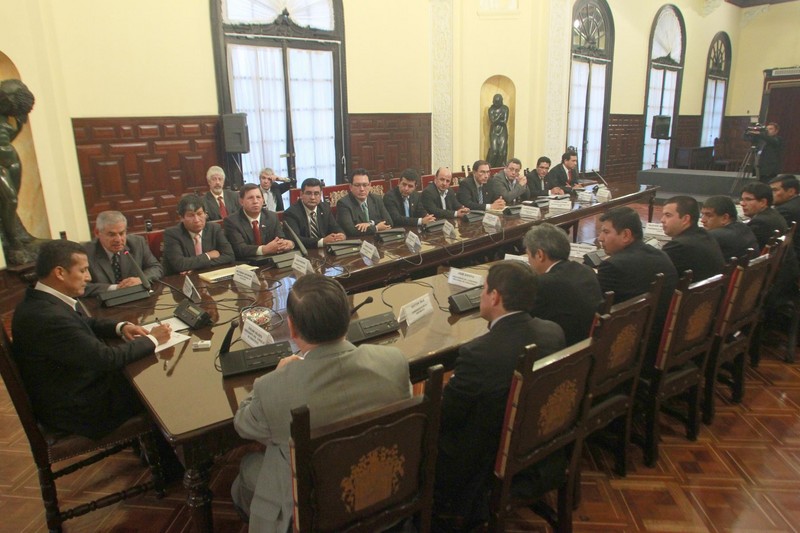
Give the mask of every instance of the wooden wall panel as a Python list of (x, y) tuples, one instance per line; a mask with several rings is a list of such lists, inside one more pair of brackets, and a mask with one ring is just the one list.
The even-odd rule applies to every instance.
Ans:
[(670, 160), (670, 167), (674, 162), (674, 156), (675, 150), (679, 147), (699, 147), (702, 127), (702, 116), (696, 116), (679, 116), (673, 129), (672, 136), (673, 136), (670, 147), (672, 152)]
[[(751, 143), (743, 137), (746, 129), (750, 124), (750, 116), (727, 116), (723, 118), (721, 138), (722, 144), (723, 158), (737, 161), (741, 163), (750, 149)], [(736, 164), (736, 170), (740, 168), (740, 164)]]
[(407, 168), (417, 169), (423, 174), (430, 172), (431, 166), (431, 115), (427, 113), (416, 113), (400, 114), (381, 113), (377, 114), (350, 114), (349, 118), (351, 159), (349, 169), (362, 167), (367, 169), (373, 179), (381, 179), (391, 174), (398, 174)]
[(89, 222), (92, 227), (97, 214), (106, 209), (116, 209), (126, 214), (131, 231), (144, 230), (144, 219), (151, 219), (155, 227), (162, 228), (176, 223), (175, 207), (181, 195), (190, 192), (204, 192), (206, 188), (205, 173), (210, 166), (218, 164), (221, 159), (218, 148), (219, 116), (195, 116), (191, 117), (108, 118), (81, 118), (72, 120), (82, 184)]
[(641, 170), (642, 160), (642, 149), (644, 141), (644, 119), (642, 115), (632, 115), (610, 114), (608, 122), (607, 148), (605, 166), (605, 177), (610, 184), (635, 184), (637, 172)]

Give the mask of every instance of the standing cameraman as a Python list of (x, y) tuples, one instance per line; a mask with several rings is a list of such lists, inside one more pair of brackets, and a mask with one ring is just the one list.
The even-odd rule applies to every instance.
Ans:
[(778, 124), (774, 122), (769, 122), (766, 127), (761, 129), (752, 135), (751, 139), (757, 147), (757, 152), (755, 168), (756, 170), (756, 175), (760, 181), (767, 183), (781, 172), (783, 141), (778, 135), (780, 128)]

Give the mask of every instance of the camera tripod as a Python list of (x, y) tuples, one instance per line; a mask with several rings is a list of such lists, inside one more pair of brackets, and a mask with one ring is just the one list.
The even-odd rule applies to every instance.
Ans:
[(751, 169), (755, 170), (755, 165), (757, 160), (758, 148), (755, 144), (751, 144), (741, 163), (737, 172), (737, 175), (731, 187), (730, 192), (731, 195), (738, 195), (744, 186), (745, 180), (752, 179), (752, 173)]

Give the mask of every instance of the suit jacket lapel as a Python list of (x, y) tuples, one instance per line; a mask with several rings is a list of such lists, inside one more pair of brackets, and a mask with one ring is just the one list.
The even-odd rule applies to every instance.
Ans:
[[(98, 240), (95, 247), (94, 259), (98, 268), (112, 284), (114, 282), (115, 276), (109, 259), (107, 254)], [(96, 282), (100, 280), (92, 280)]]

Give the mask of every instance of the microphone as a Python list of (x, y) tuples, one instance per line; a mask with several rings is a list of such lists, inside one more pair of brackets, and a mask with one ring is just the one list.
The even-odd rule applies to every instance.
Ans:
[(360, 308), (369, 303), (372, 303), (374, 300), (372, 296), (369, 296), (362, 302), (356, 306), (351, 310), (351, 315), (355, 314)]
[(231, 343), (234, 330), (239, 326), (239, 320), (233, 320), (230, 324), (229, 329), (226, 334), (225, 338), (223, 340), (219, 353), (220, 356), (227, 354), (230, 350)]
[(592, 173), (596, 175), (608, 189), (609, 186), (608, 183), (606, 181), (596, 170), (592, 169)]
[(152, 287), (150, 281), (147, 279), (137, 261), (133, 257), (130, 253), (126, 248), (123, 253), (129, 258), (142, 282), (142, 286), (149, 291)]
[(306, 247), (303, 243), (298, 235), (286, 221), (282, 221), (283, 229), (284, 227), (285, 232), (289, 234), (292, 240), (294, 241), (303, 257), (308, 257), (308, 251)]

